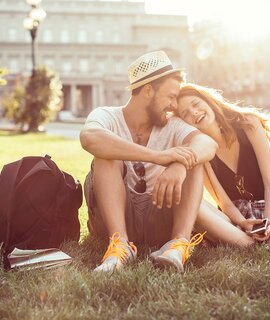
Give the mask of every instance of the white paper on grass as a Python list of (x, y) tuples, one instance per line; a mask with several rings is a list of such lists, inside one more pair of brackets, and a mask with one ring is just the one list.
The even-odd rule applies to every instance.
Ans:
[(43, 267), (49, 267), (55, 265), (61, 265), (66, 264), (71, 262), (72, 258), (68, 255), (59, 249), (55, 248), (44, 249), (34, 250), (23, 250), (16, 248), (8, 255), (9, 262), (12, 268), (16, 267), (29, 266), (36, 268), (40, 266)]

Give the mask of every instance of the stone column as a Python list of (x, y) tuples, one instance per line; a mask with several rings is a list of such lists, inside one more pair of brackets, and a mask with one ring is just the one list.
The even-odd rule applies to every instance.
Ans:
[(71, 104), (70, 108), (72, 115), (76, 116), (78, 112), (77, 111), (77, 104), (76, 89), (76, 85), (74, 84), (71, 85), (70, 100)]
[(98, 97), (97, 86), (98, 85), (94, 84), (92, 86), (92, 109), (95, 109), (98, 105), (99, 107), (98, 101)]
[(105, 94), (104, 91), (104, 87), (103, 82), (100, 82), (99, 87), (98, 85), (99, 100), (99, 106), (104, 106), (106, 104), (104, 94)]

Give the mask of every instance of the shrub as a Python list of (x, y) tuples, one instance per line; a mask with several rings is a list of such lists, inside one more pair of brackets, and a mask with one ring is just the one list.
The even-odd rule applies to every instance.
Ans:
[(25, 87), (21, 84), (17, 84), (14, 91), (5, 96), (3, 102), (4, 112), (5, 116), (16, 124), (20, 124), (21, 130), (26, 127), (26, 131), (37, 132), (40, 125), (48, 121), (54, 117), (59, 108), (61, 100), (60, 98), (62, 94), (62, 86), (58, 75), (53, 71), (45, 67), (36, 70), (34, 74), (29, 78)]
[(4, 85), (8, 82), (4, 79), (3, 78), (4, 76), (8, 74), (8, 70), (3, 68), (0, 68), (0, 86)]

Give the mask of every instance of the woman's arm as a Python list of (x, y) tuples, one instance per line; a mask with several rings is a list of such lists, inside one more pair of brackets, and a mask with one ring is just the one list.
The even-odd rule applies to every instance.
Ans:
[[(264, 186), (264, 195), (265, 205), (264, 216), (270, 220), (270, 165), (269, 166), (270, 160), (270, 147), (268, 138), (264, 128), (262, 126), (260, 121), (257, 117), (252, 115), (253, 116), (249, 116), (249, 121), (253, 128), (248, 129), (246, 128), (244, 129), (247, 136), (253, 147), (258, 163), (262, 177)], [(257, 240), (262, 241), (268, 240), (270, 237), (270, 221), (268, 223), (268, 229), (266, 230), (264, 235), (253, 235)]]
[(263, 180), (264, 188), (265, 211), (264, 216), (270, 219), (270, 146), (269, 141), (264, 128), (263, 128), (259, 119), (255, 116), (249, 116), (249, 121), (253, 128), (249, 129), (244, 129), (245, 132), (248, 138), (251, 143), (255, 153)]
[(233, 223), (239, 226), (246, 220), (242, 215), (238, 209), (233, 203), (230, 199), (220, 183), (217, 178), (209, 162), (204, 165), (205, 173), (205, 186), (208, 191), (214, 199), (223, 212), (228, 216)]
[(205, 186), (210, 194), (214, 198), (218, 205), (221, 209), (230, 219), (235, 225), (237, 225), (247, 232), (251, 231), (254, 225), (262, 222), (262, 219), (245, 219), (237, 207), (233, 203), (218, 180), (209, 162), (204, 165), (205, 173)]
[(218, 145), (215, 140), (214, 140), (210, 137), (208, 135), (204, 134), (198, 130), (192, 132), (184, 139), (183, 144), (191, 148), (196, 155), (197, 160), (197, 164), (202, 164), (206, 162), (206, 161), (210, 161), (214, 157), (218, 147)]

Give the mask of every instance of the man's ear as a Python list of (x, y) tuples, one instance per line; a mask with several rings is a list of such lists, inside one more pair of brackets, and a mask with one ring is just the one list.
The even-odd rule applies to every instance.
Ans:
[(144, 85), (142, 89), (142, 93), (146, 99), (151, 99), (153, 98), (155, 93), (154, 89), (151, 84), (148, 84)]

